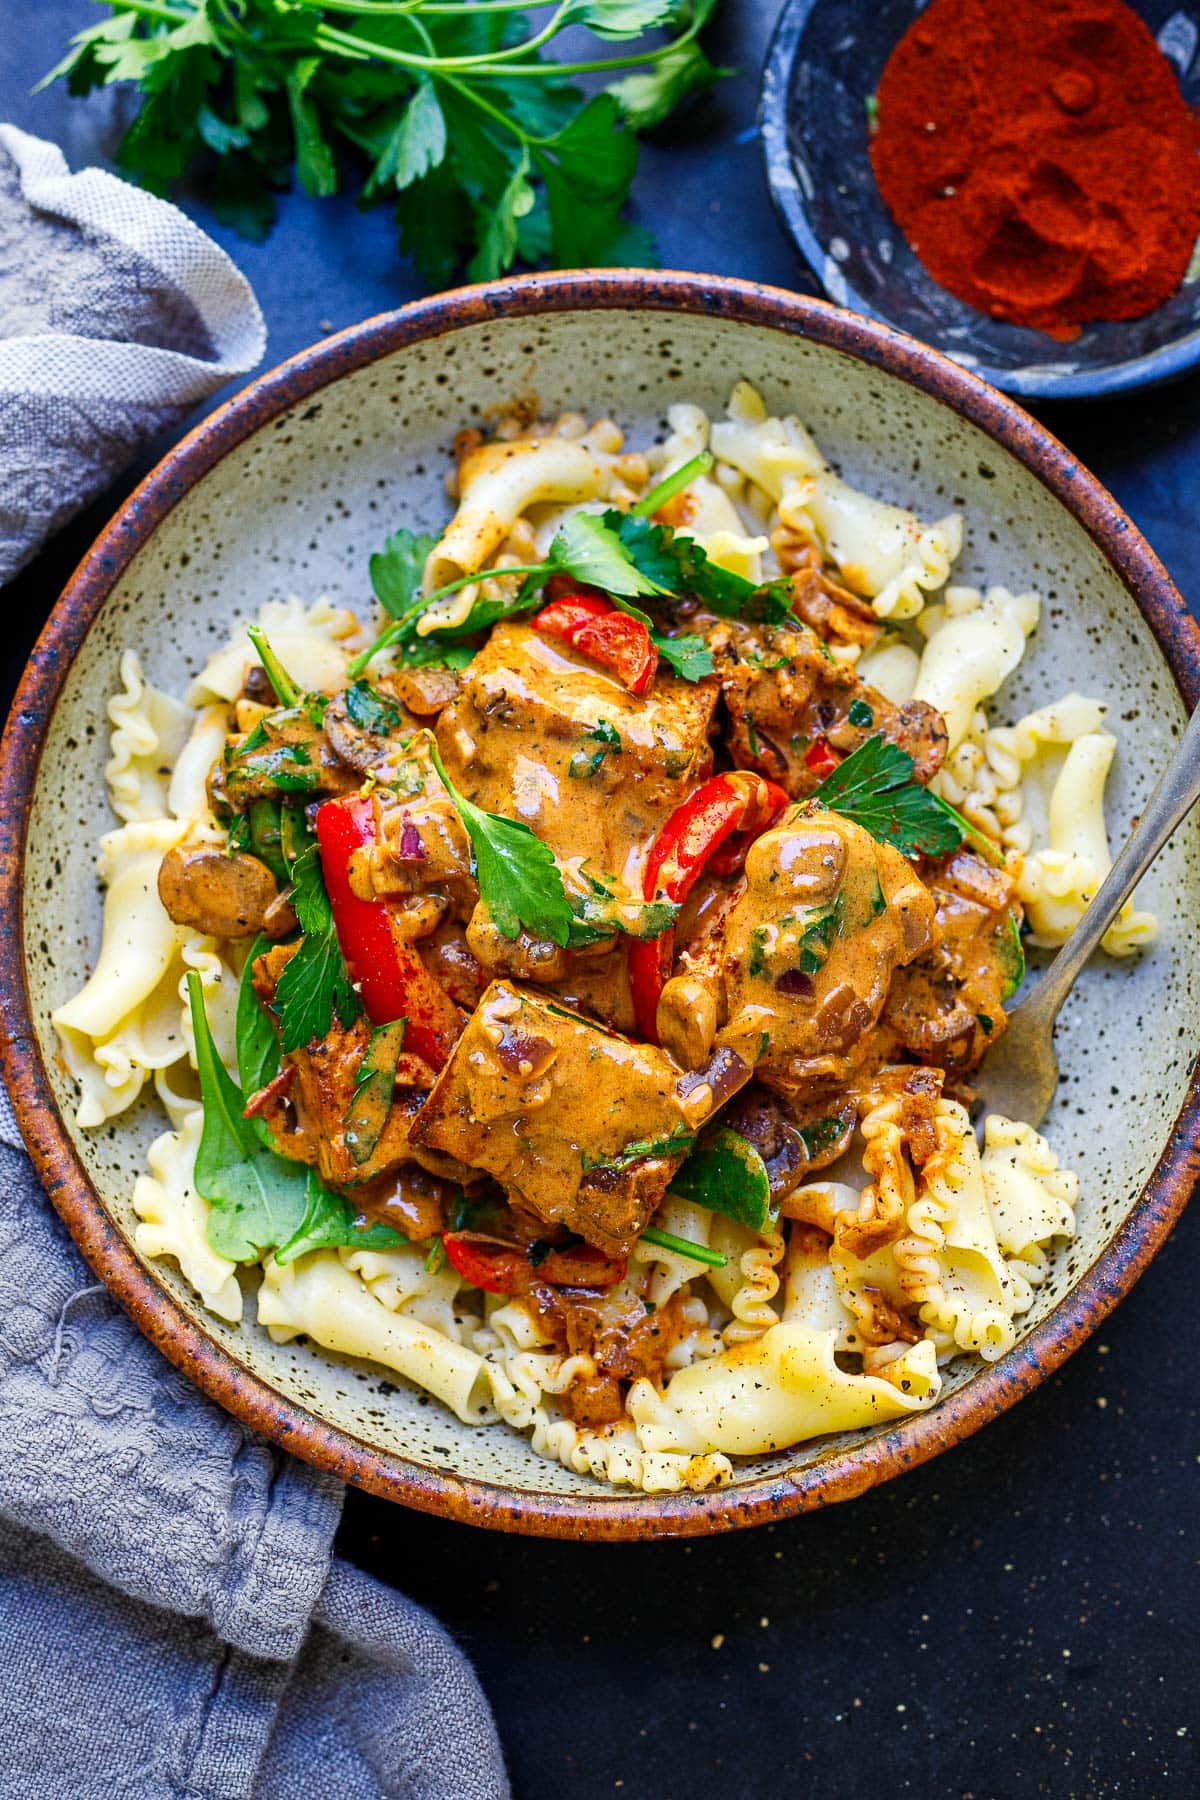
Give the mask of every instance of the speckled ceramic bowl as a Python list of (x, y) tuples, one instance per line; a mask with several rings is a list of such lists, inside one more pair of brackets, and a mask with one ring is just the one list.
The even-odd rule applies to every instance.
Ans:
[[(912, 332), (996, 384), (1026, 398), (1093, 399), (1177, 378), (1200, 363), (1200, 253), (1176, 293), (1140, 320), (1089, 323), (1074, 341), (1059, 344), (1044, 333), (989, 318), (936, 283), (900, 233), (882, 200), (870, 165), (866, 99), (875, 92), (889, 55), (919, 9), (913, 0), (787, 0), (778, 19), (764, 69), (760, 116), (763, 153), (771, 193), (785, 227), (829, 299)], [(1195, 0), (1134, 0), (1133, 10), (1144, 20), (1178, 76), (1183, 95), (1192, 107), (1200, 104), (1200, 4)]]
[(49, 1018), (95, 959), (100, 916), (92, 847), (111, 822), (104, 795), (105, 709), (123, 646), (136, 645), (153, 680), (179, 690), (245, 607), (290, 592), (365, 605), (367, 553), (398, 522), (435, 529), (447, 512), (443, 480), (454, 432), (496, 401), (535, 390), (544, 408), (612, 415), (643, 439), (660, 427), (668, 403), (686, 396), (717, 410), (738, 374), (760, 385), (772, 410), (798, 410), (847, 475), (934, 513), (959, 505), (968, 519), (962, 578), (1038, 586), (1046, 596), (1044, 623), (1004, 707), (1015, 714), (1074, 685), (1107, 698), (1123, 736), (1112, 792), (1112, 818), (1128, 819), (1163, 766), (1200, 687), (1200, 635), (1153, 554), (1107, 494), (1021, 410), (942, 357), (884, 327), (784, 293), (688, 274), (584, 273), (514, 281), (434, 298), (333, 337), (254, 384), (172, 451), (103, 534), (72, 581), (36, 649), (7, 727), (0, 770), (0, 971), (5, 1013), (4, 1064), (27, 1140), (57, 1206), (91, 1264), (166, 1355), (237, 1416), (312, 1461), (400, 1502), (493, 1527), (595, 1539), (703, 1532), (762, 1521), (852, 1495), (964, 1437), (1035, 1385), (1084, 1339), (1152, 1257), (1190, 1193), (1199, 1105), (1192, 1077), (1200, 964), (1200, 817), (1179, 832), (1147, 887), (1164, 923), (1162, 946), (1139, 964), (1097, 964), (1072, 1000), (1061, 1033), (1065, 1080), (1049, 1126), (1059, 1150), (1084, 1178), (1078, 1240), (1057, 1261), (1018, 1346), (996, 1366), (958, 1365), (938, 1408), (903, 1423), (748, 1462), (724, 1491), (651, 1497), (615, 1492), (536, 1458), (524, 1440), (502, 1428), (472, 1430), (408, 1388), (300, 1344), (278, 1347), (252, 1325), (233, 1331), (205, 1313), (170, 1265), (145, 1265), (132, 1249), (132, 1180), (163, 1118), (149, 1103), (95, 1134), (78, 1133)]

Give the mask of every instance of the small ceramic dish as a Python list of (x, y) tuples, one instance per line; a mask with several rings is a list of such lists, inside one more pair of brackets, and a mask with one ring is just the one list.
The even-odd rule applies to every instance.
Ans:
[[(1057, 343), (1045, 334), (988, 318), (935, 283), (908, 245), (880, 197), (869, 159), (866, 99), (875, 92), (888, 56), (914, 17), (913, 0), (787, 0), (776, 27), (764, 69), (760, 121), (767, 176), (778, 214), (830, 300), (910, 332), (1008, 392), (1032, 399), (1099, 398), (1178, 377), (1200, 362), (1200, 258), (1194, 256), (1188, 276), (1176, 294), (1144, 319), (1090, 325), (1070, 344)], [(1178, 73), (1184, 97), (1200, 106), (1200, 5), (1168, 0), (1138, 0), (1135, 6)]]
[(50, 1194), (92, 1267), (168, 1357), (237, 1417), (316, 1464), (396, 1501), (496, 1528), (597, 1539), (704, 1533), (770, 1519), (853, 1495), (959, 1441), (1035, 1386), (1093, 1330), (1154, 1254), (1191, 1191), (1200, 1123), (1193, 1001), (1200, 975), (1200, 815), (1165, 850), (1144, 897), (1162, 917), (1161, 946), (1138, 963), (1097, 962), (1071, 998), (1059, 1043), (1065, 1079), (1048, 1128), (1064, 1162), (1082, 1174), (1078, 1238), (1054, 1260), (1015, 1349), (996, 1364), (957, 1363), (933, 1412), (743, 1463), (730, 1486), (702, 1493), (624, 1494), (536, 1457), (525, 1440), (503, 1428), (472, 1429), (412, 1388), (298, 1342), (277, 1346), (253, 1323), (234, 1330), (204, 1311), (171, 1263), (145, 1263), (133, 1249), (132, 1184), (163, 1117), (150, 1101), (90, 1134), (73, 1125), (74, 1089), (60, 1062), (49, 1017), (95, 960), (101, 909), (94, 873), (95, 838), (112, 824), (105, 792), (106, 710), (124, 646), (137, 647), (151, 681), (180, 692), (236, 617), (269, 597), (321, 594), (365, 608), (367, 553), (396, 524), (435, 529), (446, 517), (444, 480), (455, 432), (498, 402), (535, 391), (544, 410), (615, 416), (637, 443), (659, 432), (667, 405), (685, 396), (719, 412), (736, 375), (752, 380), (774, 412), (798, 411), (851, 479), (935, 514), (952, 504), (964, 510), (968, 533), (959, 578), (1040, 587), (1044, 622), (1003, 703), (1013, 717), (1073, 686), (1103, 696), (1123, 721), (1111, 817), (1129, 819), (1163, 767), (1200, 689), (1200, 633), (1139, 533), (1077, 461), (1015, 405), (945, 358), (883, 326), (783, 292), (693, 275), (587, 272), (515, 280), (436, 297), (330, 338), (255, 383), (173, 449), (99, 538), (58, 604), (30, 662), (0, 749), (0, 981), (4, 1010), (3, 1065), (26, 1139)]

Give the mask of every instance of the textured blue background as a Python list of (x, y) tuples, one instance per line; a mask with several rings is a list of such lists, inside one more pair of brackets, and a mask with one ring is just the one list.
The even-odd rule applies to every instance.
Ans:
[[(1110, 1324), (1038, 1393), (951, 1455), (844, 1508), (725, 1540), (598, 1549), (491, 1537), (350, 1496), (342, 1549), (433, 1608), (473, 1653), (496, 1708), (520, 1800), (707, 1800), (718, 1795), (757, 1800), (854, 1800), (909, 1793), (968, 1800), (1029, 1796), (1190, 1796), (1200, 1791), (1196, 1748), (1198, 1428), (1194, 1350), (1200, 1215), (1192, 1213)], [(804, 287), (806, 278), (769, 207), (753, 128), (758, 76), (776, 0), (724, 0), (711, 50), (742, 71), (645, 149), (636, 212), (656, 232), (663, 264)], [(424, 290), (396, 251), (385, 214), (290, 196), (271, 240), (251, 246), (215, 228), (256, 286), (270, 329), (268, 362)], [(1047, 421), (1112, 488), (1167, 563), (1194, 608), (1200, 600), (1200, 554), (1195, 517), (1200, 490), (1200, 380), (1092, 409), (1046, 410)], [(28, 93), (73, 30), (99, 16), (87, 0), (0, 0), (0, 115), (62, 144), (72, 163), (107, 160), (117, 124), (112, 103)], [(69, 570), (129, 486), (130, 476), (7, 590), (6, 691)], [(214, 230), (201, 197), (182, 196), (189, 212)]]

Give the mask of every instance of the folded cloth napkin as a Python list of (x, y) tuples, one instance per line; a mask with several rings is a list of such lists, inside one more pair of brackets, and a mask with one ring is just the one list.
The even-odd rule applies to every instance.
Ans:
[[(344, 1489), (246, 1432), (174, 1372), (91, 1277), (38, 1186), (2, 1087), (0, 1094), (0, 1800), (261, 1796), (265, 1800), (503, 1800), (509, 1791), (491, 1713), (466, 1658), (425, 1611), (331, 1555)], [(57, 148), (0, 125), (0, 581), (13, 572), (57, 524), (116, 473), (141, 442), (263, 354), (265, 330), (251, 289), (224, 254), (176, 210), (93, 169), (71, 177)]]
[(51, 533), (115, 477), (147, 439), (177, 423), (197, 402), (262, 360), (267, 335), (252, 288), (223, 251), (178, 209), (95, 168), (71, 175), (59, 148), (6, 124), (0, 126), (0, 583), (12, 576)]
[(330, 1554), (344, 1494), (340, 1484), (265, 1444), (203, 1398), (141, 1335), (86, 1269), (39, 1187), (0, 1087), (0, 1794), (6, 1800), (197, 1797), (201, 1800), (330, 1800), (503, 1800), (509, 1790), (489, 1706), (464, 1655), (425, 1611)]

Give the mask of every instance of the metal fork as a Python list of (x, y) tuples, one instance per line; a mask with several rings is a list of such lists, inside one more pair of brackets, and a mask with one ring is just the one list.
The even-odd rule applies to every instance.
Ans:
[(984, 1059), (976, 1083), (983, 1104), (981, 1116), (994, 1111), (1039, 1127), (1051, 1103), (1060, 1078), (1053, 1043), (1056, 1018), (1086, 962), (1165, 843), (1200, 798), (1200, 709), (1192, 715), (1175, 757), (1159, 781), (1137, 825), (1079, 923), (1031, 993), (1009, 1014), (1006, 1033)]

